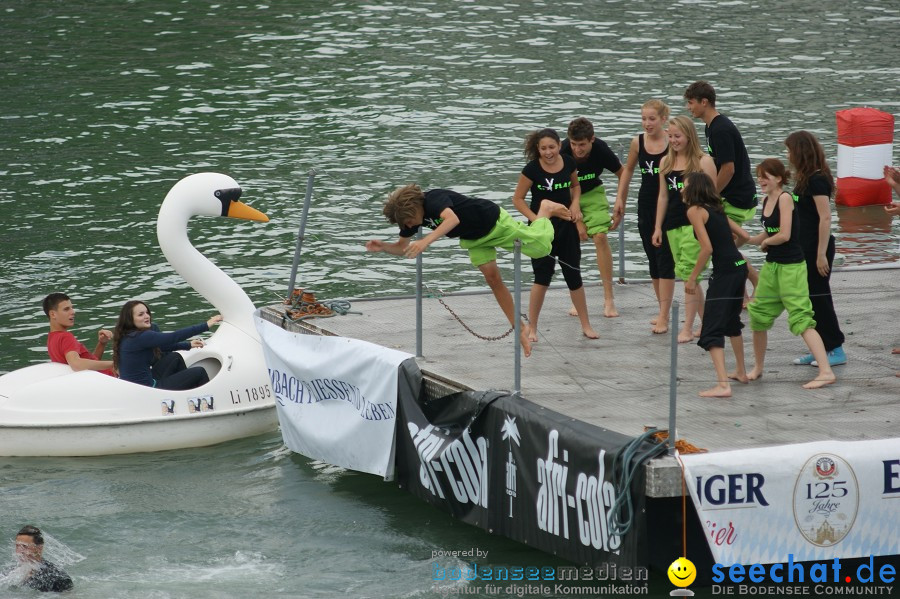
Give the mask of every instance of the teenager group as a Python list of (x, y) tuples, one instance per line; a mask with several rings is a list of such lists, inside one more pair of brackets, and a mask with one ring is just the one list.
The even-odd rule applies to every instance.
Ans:
[[(685, 115), (669, 118), (669, 107), (659, 99), (646, 102), (641, 109), (642, 132), (632, 140), (625, 166), (596, 134), (589, 120), (579, 117), (569, 124), (566, 141), (550, 128), (533, 131), (525, 140), (526, 160), (512, 198), (513, 205), (529, 222), (517, 221), (495, 203), (442, 189), (424, 190), (411, 184), (392, 191), (382, 211), (387, 219), (401, 227), (398, 241), (369, 240), (365, 248), (413, 258), (442, 236), (456, 237), (485, 277), (510, 324), (515, 323), (511, 295), (502, 280), (496, 262), (496, 247), (511, 250), (516, 239), (522, 240), (522, 252), (531, 257), (534, 274), (527, 323), (522, 323), (521, 345), (527, 357), (537, 339), (539, 313), (558, 262), (584, 335), (592, 340), (598, 337), (589, 320), (580, 268), (581, 241), (594, 240), (604, 293), (604, 317), (618, 316), (613, 297), (612, 258), (606, 234), (624, 218), (629, 183), (636, 169), (642, 175), (637, 205), (638, 226), (659, 307), (651, 331), (658, 334), (667, 332), (676, 276), (684, 282), (686, 315), (677, 340), (683, 343), (699, 338), (698, 345), (709, 351), (716, 371), (717, 385), (700, 393), (701, 397), (731, 397), (730, 381), (746, 382), (762, 377), (769, 329), (786, 309), (791, 333), (802, 337), (810, 352), (794, 360), (794, 364), (816, 366), (819, 373), (803, 387), (816, 389), (835, 382), (832, 366), (846, 363), (842, 334), (834, 309), (829, 283), (835, 248), (830, 230), (833, 181), (821, 144), (809, 131), (792, 132), (785, 141), (787, 160), (795, 172), (793, 194), (783, 191), (791, 178), (782, 161), (770, 157), (756, 166), (756, 177), (762, 192), (762, 233), (750, 236), (741, 226), (756, 216), (758, 201), (748, 154), (737, 127), (716, 109), (716, 94), (709, 82), (697, 81), (683, 93), (689, 113), (705, 123), (706, 152), (702, 149), (693, 119)], [(748, 372), (744, 365), (741, 313), (749, 277), (755, 293), (747, 305), (756, 365)], [(737, 249), (744, 243), (757, 244), (767, 257), (758, 273)], [(614, 207), (611, 214), (600, 175), (607, 170), (619, 179)], [(725, 367), (724, 338), (730, 337), (737, 368), (729, 374)], [(713, 265), (705, 298), (699, 283), (711, 259)], [(411, 239), (423, 224), (433, 230), (417, 242)], [(703, 323), (699, 331), (693, 330), (697, 315)]]

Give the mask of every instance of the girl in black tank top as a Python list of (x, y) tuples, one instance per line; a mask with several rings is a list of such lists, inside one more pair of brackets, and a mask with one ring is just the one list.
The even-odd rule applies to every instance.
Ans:
[(659, 166), (662, 159), (667, 154), (667, 146), (658, 154), (651, 153), (645, 148), (644, 134), (639, 134), (638, 139), (638, 162), (637, 166), (641, 175), (641, 185), (638, 196), (638, 211), (647, 210), (655, 215), (657, 201), (659, 192)]
[[(717, 380), (716, 386), (700, 392), (700, 397), (732, 397), (730, 380), (736, 380), (742, 383), (748, 382), (744, 361), (743, 341), (741, 331), (743, 327), (740, 318), (747, 275), (746, 262), (737, 249), (732, 235), (733, 229), (744, 241), (747, 236), (724, 213), (720, 198), (710, 177), (701, 171), (686, 174), (682, 194), (687, 209), (686, 216), (700, 245), (700, 253), (694, 268), (685, 284), (686, 293), (692, 295), (697, 293), (697, 280), (711, 256), (713, 268), (706, 297), (700, 338), (698, 344), (709, 352), (716, 372)], [(724, 340), (726, 336), (730, 338), (736, 361), (736, 370), (729, 374), (725, 371)]]

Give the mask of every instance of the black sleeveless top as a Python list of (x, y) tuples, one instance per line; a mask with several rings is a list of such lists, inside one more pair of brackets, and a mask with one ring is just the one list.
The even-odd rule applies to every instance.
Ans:
[(644, 134), (639, 134), (638, 139), (639, 146), (638, 151), (638, 166), (641, 176), (641, 184), (638, 196), (638, 208), (652, 211), (655, 215), (659, 194), (659, 166), (662, 159), (667, 154), (667, 148), (658, 154), (652, 154), (647, 151), (644, 144)]
[(710, 240), (712, 248), (712, 256), (713, 274), (733, 271), (745, 267), (746, 262), (736, 247), (727, 218), (724, 213), (706, 208), (708, 217), (705, 228)]
[[(799, 240), (799, 224), (798, 213), (793, 199), (791, 217), (791, 235), (789, 241), (782, 244), (770, 246), (766, 253), (766, 261), (781, 264), (791, 264), (804, 262), (804, 255)], [(770, 238), (779, 233), (781, 226), (781, 217), (778, 205), (774, 206), (771, 216), (765, 215), (768, 196), (763, 203), (763, 208), (761, 212), (761, 222), (764, 230)], [(791, 197), (787, 192), (782, 192), (782, 195), (786, 194)]]
[(682, 200), (681, 193), (684, 186), (683, 171), (673, 170), (665, 176), (668, 193), (668, 203), (663, 228), (664, 232), (670, 230), (689, 225), (691, 224), (686, 215), (686, 207)]

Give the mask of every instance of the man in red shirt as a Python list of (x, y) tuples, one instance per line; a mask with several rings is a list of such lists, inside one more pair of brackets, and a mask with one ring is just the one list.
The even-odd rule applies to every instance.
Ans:
[(101, 359), (107, 344), (112, 339), (112, 334), (109, 330), (101, 329), (98, 334), (98, 343), (93, 354), (67, 330), (74, 325), (75, 311), (72, 303), (68, 296), (62, 293), (52, 293), (43, 300), (43, 309), (50, 322), (50, 331), (47, 343), (47, 348), (51, 361), (69, 365), (74, 371), (87, 370), (96, 370), (115, 377), (112, 368), (112, 360), (105, 360)]

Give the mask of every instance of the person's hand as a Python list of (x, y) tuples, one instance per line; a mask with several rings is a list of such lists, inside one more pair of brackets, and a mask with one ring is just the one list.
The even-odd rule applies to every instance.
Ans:
[(893, 202), (893, 203), (885, 207), (885, 211), (889, 214), (895, 216), (900, 216), (900, 202)]
[(191, 339), (190, 344), (191, 348), (202, 348), (204, 347), (204, 343), (202, 340), (198, 339)]
[(580, 209), (572, 210), (570, 207), (571, 221), (576, 223), (583, 222), (583, 215)]
[(611, 224), (608, 230), (616, 230), (622, 220), (624, 216), (624, 205), (617, 201), (614, 205)]
[(685, 293), (692, 295), (696, 294), (697, 284), (696, 280), (687, 279), (684, 284)]
[(662, 247), (662, 232), (660, 228), (656, 228), (652, 236), (651, 242), (653, 246), (658, 247)]
[(383, 251), (384, 242), (380, 240), (369, 240), (365, 245), (367, 251), (372, 252), (379, 252)]
[(105, 344), (112, 340), (113, 336), (112, 332), (106, 329), (101, 329), (98, 333), (98, 343)]
[(580, 241), (585, 241), (588, 239), (588, 235), (586, 227), (583, 221), (580, 220), (575, 223), (579, 236)]
[(207, 323), (208, 327), (208, 328), (212, 328), (212, 326), (222, 321), (223, 317), (219, 314), (218, 314), (208, 319)]
[(415, 240), (417, 241), (410, 242), (404, 252), (404, 256), (408, 258), (415, 258), (420, 254), (426, 249), (428, 244), (423, 241), (425, 240)]
[(827, 258), (825, 254), (818, 254), (816, 262), (816, 267), (821, 277), (825, 277), (829, 274), (830, 269)]

